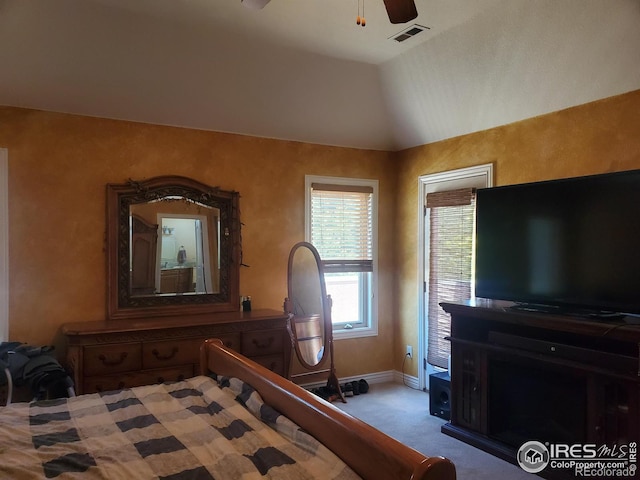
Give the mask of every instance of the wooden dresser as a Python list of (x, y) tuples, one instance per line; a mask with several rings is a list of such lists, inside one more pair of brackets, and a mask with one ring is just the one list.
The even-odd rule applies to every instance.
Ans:
[(97, 392), (188, 378), (199, 373), (199, 350), (201, 342), (208, 338), (219, 338), (228, 346), (283, 376), (288, 376), (291, 346), (287, 328), (287, 314), (273, 310), (255, 310), (250, 312), (224, 312), (198, 316), (155, 318), (70, 323), (63, 325), (62, 332), (67, 338), (67, 366), (72, 372), (77, 394)]

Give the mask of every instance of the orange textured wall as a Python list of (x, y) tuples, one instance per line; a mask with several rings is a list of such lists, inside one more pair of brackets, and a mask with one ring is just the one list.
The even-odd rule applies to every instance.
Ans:
[[(416, 353), (418, 342), (417, 282), (418, 274), (418, 219), (416, 214), (420, 200), (418, 196), (418, 178), (423, 175), (488, 163), (494, 163), (494, 185), (504, 185), (640, 168), (640, 90), (496, 128), (406, 150), (398, 154), (401, 167), (398, 182), (398, 214), (396, 218), (396, 230), (402, 232), (396, 245), (397, 270), (396, 295), (398, 302), (397, 324), (395, 342), (395, 369), (400, 370), (405, 351), (405, 345), (412, 345)], [(406, 360), (405, 373), (418, 376), (418, 362), (415, 354), (413, 360)]]
[[(250, 267), (241, 268), (241, 295), (252, 295), (253, 307), (281, 309), (286, 292), (286, 276), (288, 253), (293, 244), (304, 239), (304, 174), (371, 178), (379, 180), (381, 197), (380, 221), (390, 225), (394, 214), (395, 172), (389, 153), (322, 146), (300, 143), (4, 107), (0, 107), (0, 146), (8, 148), (9, 164), (9, 199), (10, 339), (36, 344), (60, 344), (59, 327), (66, 322), (104, 319), (106, 291), (105, 244), (105, 184), (162, 175), (183, 175), (225, 189), (239, 191), (242, 223), (243, 259)], [(390, 230), (382, 228), (380, 236), (380, 336), (336, 342), (337, 370), (343, 376), (390, 370), (392, 365), (392, 337), (393, 244)]]
[[(241, 269), (241, 294), (252, 296), (255, 308), (280, 308), (286, 292), (286, 265), (290, 246), (304, 238), (304, 174), (373, 178), (380, 180), (379, 336), (336, 341), (337, 371), (343, 377), (403, 368), (404, 345), (412, 345), (417, 354), (417, 241), (418, 179), (421, 175), (490, 162), (494, 162), (497, 185), (629, 169), (640, 168), (640, 90), (623, 95), (501, 127), (395, 153), (349, 149), (21, 109), (0, 106), (0, 146), (9, 149), (10, 338), (36, 344), (59, 344), (58, 331), (63, 322), (104, 319), (106, 294), (104, 237), (105, 229), (105, 184), (160, 175), (183, 175), (241, 193), (244, 261), (251, 267)], [(404, 366), (407, 374), (417, 375), (417, 355)]]

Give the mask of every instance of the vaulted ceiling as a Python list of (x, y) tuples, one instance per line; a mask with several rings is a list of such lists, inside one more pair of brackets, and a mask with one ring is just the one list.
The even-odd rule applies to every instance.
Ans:
[[(390, 24), (382, 0), (273, 0), (260, 10), (246, 8), (237, 0), (0, 0), (0, 104), (79, 114), (323, 144), (395, 151), (497, 126), (640, 88), (640, 0), (416, 0), (419, 17), (406, 25)], [(416, 24), (427, 29), (401, 43), (391, 38)], [(356, 26), (356, 17), (364, 5), (367, 27)]]

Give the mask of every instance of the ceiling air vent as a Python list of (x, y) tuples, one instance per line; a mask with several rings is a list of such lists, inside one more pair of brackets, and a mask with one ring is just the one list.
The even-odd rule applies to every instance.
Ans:
[(390, 38), (398, 42), (402, 42), (430, 28), (421, 25), (415, 24), (397, 34), (391, 37)]

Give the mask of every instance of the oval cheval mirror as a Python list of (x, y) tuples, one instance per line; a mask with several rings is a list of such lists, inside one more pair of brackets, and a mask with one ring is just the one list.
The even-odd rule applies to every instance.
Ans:
[(289, 316), (289, 332), (299, 365), (290, 375), (293, 382), (311, 380), (322, 374), (328, 374), (326, 391), (330, 400), (338, 399), (345, 402), (334, 368), (331, 311), (331, 299), (327, 294), (320, 257), (315, 247), (307, 242), (300, 242), (293, 246), (289, 256), (288, 269), (288, 297), (285, 301), (285, 309)]

